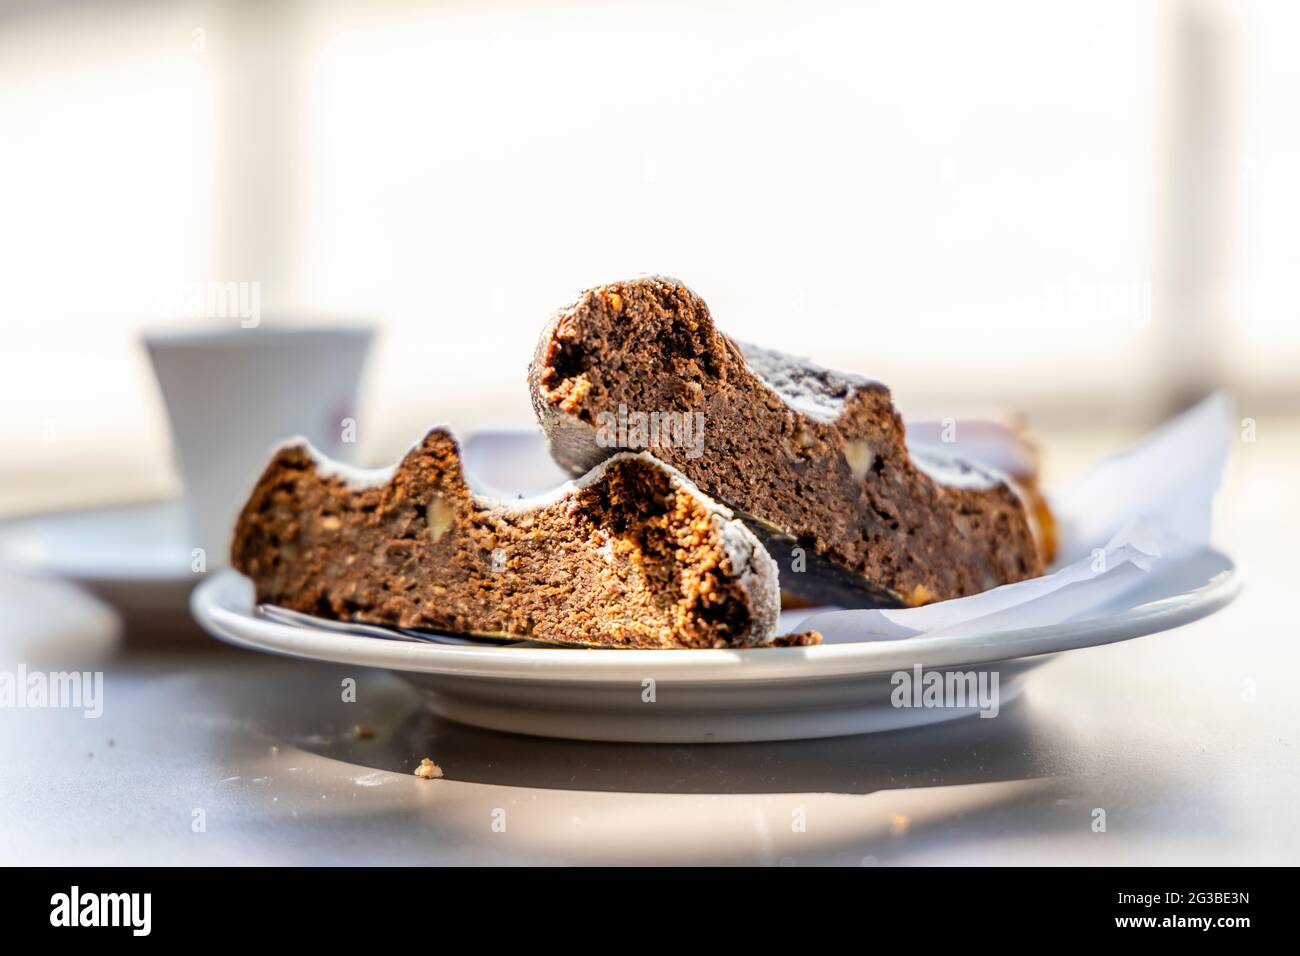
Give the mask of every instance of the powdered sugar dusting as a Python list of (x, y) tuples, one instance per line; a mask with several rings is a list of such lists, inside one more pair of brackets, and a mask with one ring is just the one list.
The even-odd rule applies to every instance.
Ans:
[(356, 490), (383, 486), (390, 480), (396, 471), (397, 465), (368, 469), (358, 467), (329, 458), (319, 451), (304, 437), (299, 436), (283, 442), (276, 451), (292, 448), (299, 448), (311, 458), (318, 473), (323, 477), (338, 478), (346, 487)]
[(916, 467), (928, 477), (939, 484), (952, 488), (968, 490), (986, 490), (1002, 484), (1013, 485), (1009, 477), (993, 468), (953, 456), (944, 455), (931, 448), (914, 447), (909, 449), (909, 453)]
[(854, 374), (840, 372), (824, 368), (799, 357), (737, 341), (744, 358), (755, 375), (794, 410), (823, 422), (831, 422), (842, 413), (850, 396), (858, 389), (872, 385), (871, 380)]

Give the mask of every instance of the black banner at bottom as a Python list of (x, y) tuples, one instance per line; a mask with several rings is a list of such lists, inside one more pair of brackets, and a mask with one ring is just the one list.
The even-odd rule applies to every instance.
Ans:
[(613, 869), (598, 873), (578, 869), (545, 871), (356, 869), (11, 869), (3, 909), (7, 931), (76, 935), (80, 941), (151, 939), (212, 942), (256, 940), (273, 928), (285, 930), (295, 942), (335, 945), (347, 939), (415, 941), (424, 930), (442, 935), (472, 926), (498, 936), (515, 930), (546, 934), (582, 931), (605, 919), (653, 933), (680, 922), (723, 921), (729, 931), (769, 933), (775, 921), (796, 932), (808, 926), (818, 937), (838, 924), (859, 933), (895, 930), (924, 934), (928, 930), (1052, 925), (1067, 938), (1156, 934), (1181, 940), (1193, 935), (1228, 942), (1255, 928), (1280, 926), (1278, 900), (1285, 899), (1291, 873), (1274, 869), (794, 869)]

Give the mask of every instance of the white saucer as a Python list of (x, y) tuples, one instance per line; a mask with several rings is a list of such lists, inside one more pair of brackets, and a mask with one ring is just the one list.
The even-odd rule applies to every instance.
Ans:
[(0, 564), (28, 572), (86, 582), (165, 582), (191, 579), (191, 548), (182, 501), (166, 500), (156, 502), (41, 514), (0, 522)]
[(0, 572), (0, 664), (7, 665), (17, 662), (50, 669), (76, 669), (99, 664), (119, 642), (122, 630), (122, 619), (108, 606), (82, 589), (57, 580), (24, 577)]
[(182, 501), (175, 499), (138, 504), (38, 514), (0, 522), (0, 566), (24, 575), (57, 578), (84, 586), (125, 615), (130, 635), (153, 634), (170, 642), (172, 635), (195, 631), (187, 613), (187, 598), (201, 575), (192, 570), (192, 545)]
[[(1225, 607), (1240, 591), (1241, 577), (1232, 559), (1210, 548), (1154, 571), (1122, 609), (1085, 620), (1005, 632), (753, 650), (631, 651), (521, 647), (454, 646), (342, 634), (332, 629), (271, 621), (254, 609), (252, 583), (229, 569), (209, 576), (193, 593), (190, 606), (202, 627), (219, 638), (248, 648), (315, 660), (389, 669), (427, 692), (431, 708), (447, 718), (497, 730), (550, 737), (639, 742), (721, 742), (814, 738), (880, 731), (939, 722), (977, 713), (977, 707), (923, 708), (891, 706), (892, 674), (917, 667), (953, 670), (996, 670), (999, 674), (1000, 705), (1004, 706), (1020, 692), (1023, 674), (1057, 652), (1127, 640), (1189, 623)], [(653, 681), (653, 702), (646, 702), (648, 681)]]

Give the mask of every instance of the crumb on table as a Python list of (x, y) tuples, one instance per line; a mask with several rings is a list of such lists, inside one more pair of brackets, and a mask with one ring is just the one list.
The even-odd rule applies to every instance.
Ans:
[(425, 757), (421, 761), (420, 765), (414, 770), (414, 775), (424, 779), (428, 779), (443, 778), (443, 772), (441, 768), (429, 758)]

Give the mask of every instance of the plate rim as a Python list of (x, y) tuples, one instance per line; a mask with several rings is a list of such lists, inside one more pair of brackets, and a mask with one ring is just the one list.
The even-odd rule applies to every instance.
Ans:
[(700, 682), (756, 682), (845, 678), (892, 672), (913, 667), (950, 667), (979, 665), (1119, 642), (1168, 630), (1207, 617), (1233, 602), (1245, 582), (1241, 566), (1225, 553), (1208, 546), (1201, 550), (1221, 558), (1225, 567), (1200, 586), (1101, 618), (961, 637), (926, 637), (785, 648), (672, 650), (618, 650), (569, 648), (465, 647), (398, 641), (307, 629), (254, 616), (251, 602), (234, 599), (231, 592), (240, 587), (251, 594), (251, 581), (229, 567), (209, 573), (190, 596), (191, 613), (204, 629), (223, 641), (250, 649), (313, 660), (405, 671), (499, 680), (600, 682), (653, 679)]

